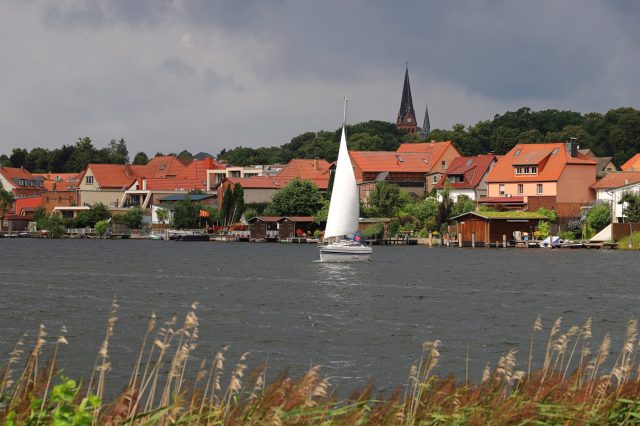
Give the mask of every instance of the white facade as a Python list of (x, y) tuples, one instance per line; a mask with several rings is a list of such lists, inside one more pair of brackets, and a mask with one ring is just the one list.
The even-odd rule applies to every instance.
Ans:
[[(449, 195), (453, 202), (456, 202), (460, 196), (466, 196), (473, 201), (477, 201), (476, 191), (472, 189), (463, 189), (449, 188)], [(437, 189), (437, 197), (438, 201), (442, 201), (442, 192), (445, 190)]]
[(622, 222), (623, 215), (623, 211), (626, 206), (623, 204), (618, 204), (625, 192), (633, 192), (637, 194), (640, 193), (640, 182), (618, 188), (606, 189), (596, 189), (596, 200), (600, 202), (606, 202), (610, 204), (614, 213), (614, 217), (616, 218), (616, 222)]

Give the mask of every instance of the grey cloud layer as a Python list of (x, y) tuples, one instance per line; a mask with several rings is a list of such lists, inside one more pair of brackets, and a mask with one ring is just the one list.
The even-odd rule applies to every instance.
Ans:
[(113, 137), (126, 137), (132, 149), (151, 152), (183, 149), (217, 151), (224, 147), (280, 144), (304, 130), (334, 129), (340, 122), (340, 97), (350, 95), (353, 121), (373, 119), (394, 120), (399, 102), (404, 62), (408, 60), (417, 112), (429, 103), (433, 126), (448, 127), (457, 121), (468, 124), (523, 105), (539, 108), (567, 108), (583, 111), (601, 111), (620, 106), (637, 106), (640, 93), (639, 72), (640, 7), (637, 2), (553, 1), (400, 2), (342, 1), (310, 2), (288, 1), (123, 1), (13, 2), (0, 5), (0, 43), (3, 103), (0, 107), (0, 128), (4, 129), (3, 152), (11, 146), (58, 146), (89, 134), (101, 145)]

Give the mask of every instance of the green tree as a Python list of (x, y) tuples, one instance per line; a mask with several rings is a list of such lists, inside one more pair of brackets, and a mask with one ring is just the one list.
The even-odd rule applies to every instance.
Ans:
[(140, 229), (142, 225), (144, 213), (140, 207), (132, 207), (125, 213), (123, 217), (123, 221), (129, 228), (134, 229)]
[(158, 208), (156, 211), (157, 220), (162, 224), (166, 224), (168, 222), (169, 218), (169, 211), (166, 209), (162, 208)]
[(625, 192), (618, 203), (623, 205), (623, 214), (627, 222), (637, 223), (640, 222), (640, 194), (632, 192)]
[(109, 221), (107, 220), (99, 220), (95, 225), (95, 232), (100, 236), (105, 236), (109, 228)]
[(107, 148), (109, 152), (108, 156), (109, 158), (109, 163), (116, 164), (125, 164), (129, 163), (129, 155), (126, 142), (122, 137), (119, 141), (112, 139), (109, 143)]
[(375, 187), (371, 193), (369, 199), (370, 206), (375, 208), (378, 213), (384, 216), (389, 217), (393, 215), (401, 205), (400, 186), (384, 181), (381, 181), (376, 183)]
[(604, 228), (611, 223), (612, 219), (611, 209), (608, 203), (603, 203), (595, 206), (590, 210), (587, 217), (589, 225), (597, 232), (601, 231)]
[(265, 212), (265, 214), (287, 216), (313, 216), (324, 206), (324, 200), (317, 187), (311, 181), (296, 178), (286, 185), (275, 194), (270, 205)]
[(183, 160), (192, 160), (193, 158), (193, 157), (192, 153), (187, 150), (182, 150), (177, 156), (178, 159)]
[(454, 217), (467, 212), (475, 211), (476, 207), (476, 203), (467, 196), (465, 195), (460, 195), (452, 206), (451, 217)]
[(132, 164), (135, 165), (146, 165), (149, 161), (149, 159), (146, 153), (142, 152), (138, 152), (135, 156)]
[(194, 228), (198, 225), (199, 219), (199, 207), (191, 202), (191, 198), (187, 195), (184, 200), (177, 202), (174, 211), (172, 222), (172, 226), (177, 229), (189, 229)]
[(0, 213), (2, 213), (2, 218), (12, 207), (15, 199), (12, 193), (4, 189), (0, 181)]
[(103, 203), (97, 203), (91, 206), (89, 212), (88, 210), (88, 215), (89, 219), (88, 226), (92, 226), (103, 220), (107, 220), (112, 217), (107, 208)]
[(223, 194), (223, 198), (221, 207), (222, 209), (221, 215), (225, 227), (231, 223), (233, 207), (234, 202), (233, 191), (230, 184), (228, 185)]
[(238, 222), (244, 212), (246, 207), (244, 200), (244, 191), (240, 183), (235, 183), (233, 191), (233, 207), (232, 212), (233, 216), (232, 223)]
[(27, 149), (18, 148), (14, 148), (9, 158), (10, 163), (12, 167), (25, 167), (28, 153)]

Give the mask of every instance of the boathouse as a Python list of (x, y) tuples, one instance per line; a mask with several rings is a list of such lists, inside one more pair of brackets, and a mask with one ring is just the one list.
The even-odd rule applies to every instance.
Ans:
[(526, 233), (532, 235), (539, 223), (547, 218), (541, 214), (534, 212), (524, 212), (508, 211), (506, 212), (470, 212), (459, 215), (453, 218), (457, 222), (456, 226), (458, 235), (461, 237), (463, 245), (471, 245), (475, 237), (475, 244), (480, 246), (498, 243), (502, 244), (504, 234), (506, 237), (507, 242), (516, 240), (515, 235)]
[(248, 220), (251, 241), (274, 241), (297, 237), (301, 235), (313, 232), (314, 228), (314, 218), (310, 216), (258, 216)]

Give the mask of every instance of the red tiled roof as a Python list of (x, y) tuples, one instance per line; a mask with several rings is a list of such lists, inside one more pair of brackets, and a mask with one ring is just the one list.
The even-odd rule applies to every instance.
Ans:
[(495, 160), (496, 156), (491, 154), (472, 157), (458, 157), (454, 158), (450, 166), (435, 187), (439, 189), (443, 189), (447, 180), (449, 175), (464, 175), (464, 182), (447, 183), (451, 188), (468, 189), (476, 188)]
[(180, 191), (199, 190), (206, 190), (206, 176), (204, 180), (177, 178), (146, 178), (146, 190), (176, 190)]
[(514, 197), (486, 197), (479, 200), (480, 203), (485, 203), (506, 204), (519, 204), (524, 203), (524, 197), (520, 196)]
[(0, 173), (9, 181), (11, 181), (11, 184), (17, 187), (26, 188), (35, 188), (27, 185), (20, 185), (13, 179), (22, 179), (31, 180), (36, 179), (40, 176), (33, 175), (27, 170), (23, 168), (6, 167), (2, 166), (0, 168)]
[(302, 179), (316, 179), (329, 174), (330, 163), (325, 160), (319, 159), (293, 159), (276, 175), (280, 177), (298, 177)]
[(40, 176), (44, 178), (44, 188), (48, 191), (66, 191), (75, 190), (77, 186), (81, 183), (82, 173), (37, 173), (33, 176)]
[(609, 172), (601, 179), (592, 186), (593, 189), (604, 189), (619, 188), (628, 185), (640, 182), (640, 171), (625, 171), (621, 172)]
[[(103, 188), (120, 188), (131, 185), (136, 178), (147, 178), (147, 189), (167, 189), (179, 183), (181, 188), (187, 186), (198, 189), (206, 189), (206, 171), (210, 169), (220, 169), (221, 167), (214, 159), (208, 158), (201, 160), (194, 160), (182, 161), (173, 156), (158, 156), (149, 161), (148, 165), (90, 164), (89, 167), (92, 171), (98, 184)], [(177, 179), (178, 181), (169, 181), (160, 184), (161, 179)], [(149, 188), (150, 180), (155, 187)], [(189, 184), (187, 180), (193, 181)]]
[(622, 171), (640, 171), (640, 153), (639, 153), (637, 154), (636, 154), (621, 166)]
[[(495, 164), (488, 176), (487, 182), (511, 182), (534, 181), (557, 181), (562, 173), (567, 164), (578, 164), (594, 166), (594, 175), (595, 169), (596, 161), (581, 153), (576, 157), (571, 157), (566, 150), (565, 144), (561, 142), (555, 143), (525, 144), (518, 144)], [(515, 175), (514, 165), (523, 165), (525, 164), (534, 164), (538, 165), (538, 173), (535, 175)], [(521, 158), (525, 159), (525, 163), (519, 159)]]
[[(277, 189), (281, 188), (297, 177), (281, 177), (277, 175), (275, 176), (259, 176), (246, 178), (232, 177), (226, 178), (226, 181), (233, 185), (238, 183), (245, 189)], [(318, 189), (325, 190), (327, 189), (329, 181), (329, 176), (327, 173), (326, 178), (314, 179), (303, 179), (308, 180), (315, 184)]]
[(393, 152), (385, 151), (350, 151), (349, 154), (353, 163), (364, 172), (397, 172), (420, 173), (428, 173), (431, 169), (431, 164), (437, 164), (437, 160), (428, 154), (422, 153)]
[(32, 197), (18, 198), (15, 201), (15, 211), (17, 214), (21, 214), (23, 210), (28, 209), (35, 209), (43, 204), (43, 198), (40, 196), (36, 197)]

